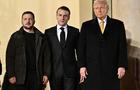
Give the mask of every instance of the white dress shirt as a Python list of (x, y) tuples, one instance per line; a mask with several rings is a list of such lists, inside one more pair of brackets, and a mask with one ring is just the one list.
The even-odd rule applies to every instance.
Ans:
[[(104, 29), (105, 29), (107, 22), (107, 15), (103, 21), (104, 21)], [(99, 26), (101, 22), (101, 21), (98, 17), (97, 19), (98, 19)]]
[(63, 26), (57, 25), (57, 35), (59, 42), (60, 40), (60, 35), (62, 30), (59, 28), (63, 27), (64, 28), (65, 36), (65, 41), (67, 39), (67, 35), (68, 31), (67, 25)]

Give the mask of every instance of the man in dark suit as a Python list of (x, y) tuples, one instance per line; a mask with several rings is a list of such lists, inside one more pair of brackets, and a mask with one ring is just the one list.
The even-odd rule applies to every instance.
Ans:
[(125, 71), (127, 67), (127, 53), (126, 38), (124, 25), (122, 21), (111, 18), (108, 15), (107, 17), (108, 8), (109, 8), (106, 0), (95, 0), (93, 6), (94, 12), (96, 16), (96, 18), (89, 21), (84, 22), (82, 25), (81, 31), (80, 33), (78, 49), (78, 55), (80, 71), (80, 76), (81, 90), (120, 90), (120, 84), (119, 86), (120, 80), (125, 74)]
[[(39, 61), (39, 55), (40, 49), (42, 42), (43, 37), (42, 36), (43, 34), (35, 27), (34, 26), (35, 22), (35, 18), (34, 14), (30, 11), (27, 11), (22, 14), (22, 25), (23, 25), (19, 30), (12, 34), (12, 35), (9, 41), (6, 52), (6, 72), (5, 76), (2, 90), (43, 90), (43, 84), (46, 84), (47, 80), (47, 76), (45, 76), (45, 70), (47, 69), (44, 69), (46, 65), (44, 64), (46, 64), (44, 61)], [(42, 68), (43, 66), (44, 68)]]
[[(77, 63), (76, 59), (75, 52), (77, 49), (77, 43), (79, 34), (79, 30), (77, 28), (67, 25), (67, 23), (70, 17), (70, 10), (66, 6), (62, 6), (58, 8), (56, 12), (57, 23), (58, 23), (57, 25), (48, 29), (46, 29), (45, 34), (46, 39), (43, 46), (44, 47), (43, 52), (44, 52), (42, 56), (44, 57), (42, 58), (48, 62), (46, 70), (47, 69), (48, 72), (48, 78), (50, 82), (50, 86), (51, 90), (77, 90), (77, 84), (78, 86), (77, 78), (78, 74)], [(50, 47), (50, 58), (46, 56), (48, 51), (45, 47), (46, 41), (47, 41)]]

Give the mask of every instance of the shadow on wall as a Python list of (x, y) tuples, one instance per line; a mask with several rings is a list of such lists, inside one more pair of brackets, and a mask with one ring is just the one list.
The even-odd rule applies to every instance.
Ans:
[(140, 48), (135, 46), (132, 46), (131, 44), (132, 40), (130, 39), (127, 40), (128, 48), (128, 70), (126, 71), (126, 75), (125, 76), (121, 81), (121, 90), (140, 90)]

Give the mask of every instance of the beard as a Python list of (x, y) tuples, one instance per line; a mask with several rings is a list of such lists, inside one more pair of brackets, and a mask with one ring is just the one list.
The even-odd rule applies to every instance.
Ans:
[(28, 26), (23, 26), (23, 28), (31, 30), (33, 27), (34, 26), (26, 27)]

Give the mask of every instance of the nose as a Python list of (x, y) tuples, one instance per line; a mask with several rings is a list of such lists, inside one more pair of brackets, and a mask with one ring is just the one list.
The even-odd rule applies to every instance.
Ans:
[(30, 22), (30, 19), (27, 19), (27, 22)]
[(98, 11), (101, 12), (101, 8), (99, 8)]
[(64, 16), (62, 16), (61, 19), (64, 20)]

